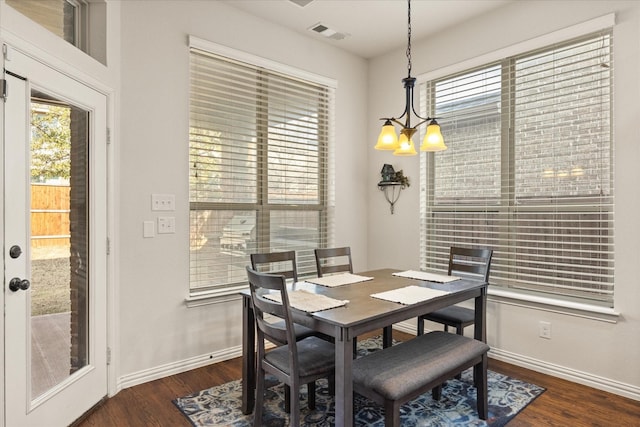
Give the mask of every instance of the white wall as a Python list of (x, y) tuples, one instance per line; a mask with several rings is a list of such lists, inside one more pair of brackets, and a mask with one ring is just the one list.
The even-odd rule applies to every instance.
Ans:
[[(337, 80), (336, 144), (340, 153), (336, 158), (336, 226), (337, 244), (352, 245), (355, 269), (366, 269), (367, 251), (366, 219), (367, 193), (365, 142), (367, 95), (366, 89), (367, 61), (330, 46), (275, 26), (216, 1), (129, 1), (121, 2), (122, 52), (119, 149), (120, 186), (119, 239), (118, 243), (120, 334), (119, 372), (126, 386), (179, 366), (172, 366), (209, 354), (237, 350), (241, 343), (241, 301), (190, 308), (185, 307), (189, 279), (188, 190), (188, 95), (189, 63), (187, 37), (192, 35)], [(150, 198), (152, 193), (176, 194), (176, 234), (142, 238), (142, 222), (156, 219), (157, 213), (151, 211)]]
[[(488, 341), (493, 348), (494, 356), (525, 366), (640, 399), (640, 311), (640, 289), (638, 277), (640, 229), (637, 224), (637, 211), (640, 207), (637, 185), (640, 179), (637, 125), (640, 113), (640, 3), (632, 1), (518, 1), (428, 40), (412, 42), (413, 75), (419, 75), (458, 63), (613, 12), (617, 18), (614, 30), (615, 94), (615, 232), (616, 258), (615, 309), (623, 314), (615, 324), (549, 311), (550, 307), (527, 304), (523, 306), (510, 305), (493, 297), (488, 305)], [(402, 50), (373, 59), (370, 65), (369, 146), (370, 156), (368, 177), (369, 205), (369, 267), (417, 268), (419, 260), (419, 188), (418, 184), (419, 167), (418, 158), (395, 158), (387, 152), (376, 152), (372, 149), (380, 126), (375, 118), (395, 113), (404, 103), (400, 80), (405, 74), (406, 59)], [(385, 201), (376, 188), (381, 167), (384, 162), (391, 163), (411, 178), (412, 185), (401, 196), (394, 215), (390, 215)], [(540, 320), (552, 322), (552, 340), (538, 338), (538, 324)]]

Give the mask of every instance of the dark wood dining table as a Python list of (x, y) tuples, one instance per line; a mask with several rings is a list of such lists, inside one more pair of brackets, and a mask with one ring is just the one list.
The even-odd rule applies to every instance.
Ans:
[[(303, 289), (337, 299), (350, 301), (344, 306), (313, 313), (308, 313), (293, 309), (295, 322), (335, 338), (335, 425), (340, 427), (353, 425), (353, 393), (352, 376), (353, 340), (357, 336), (473, 298), (475, 302), (475, 316), (474, 339), (486, 342), (486, 297), (488, 283), (475, 280), (462, 279), (446, 283), (431, 282), (396, 276), (391, 274), (400, 270), (381, 269), (357, 273), (374, 279), (336, 287), (329, 287), (303, 282), (291, 285), (294, 289)], [(250, 293), (248, 289), (241, 292), (243, 299), (243, 324), (242, 413), (247, 414), (253, 411), (255, 399), (256, 367), (255, 342), (255, 321), (251, 303)], [(372, 297), (371, 294), (402, 288), (411, 285), (447, 291), (444, 295), (409, 305), (405, 305)]]

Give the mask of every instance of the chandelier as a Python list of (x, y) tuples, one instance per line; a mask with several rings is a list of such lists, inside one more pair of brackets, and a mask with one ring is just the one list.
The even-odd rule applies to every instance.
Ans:
[[(408, 63), (407, 67), (408, 71), (408, 76), (402, 80), (406, 93), (406, 103), (405, 108), (401, 116), (384, 118), (379, 119), (385, 121), (376, 144), (374, 148), (380, 150), (393, 150), (393, 154), (399, 156), (409, 156), (417, 154), (412, 137), (416, 133), (418, 126), (428, 122), (426, 132), (420, 150), (433, 152), (447, 149), (442, 135), (440, 131), (440, 127), (435, 118), (428, 117), (424, 118), (417, 114), (413, 104), (414, 97), (413, 92), (416, 80), (411, 74), (412, 65), (411, 58), (411, 0), (408, 0), (408, 41), (406, 53)], [(411, 114), (412, 112), (420, 121), (415, 125), (411, 127)], [(400, 137), (396, 133), (394, 123), (400, 126)], [(400, 121), (404, 118), (404, 123)]]

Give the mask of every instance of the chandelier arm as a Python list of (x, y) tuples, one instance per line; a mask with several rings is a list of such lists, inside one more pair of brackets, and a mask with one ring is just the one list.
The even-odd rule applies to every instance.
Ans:
[(384, 120), (389, 120), (399, 125), (404, 128), (408, 127), (398, 119), (402, 119), (402, 118), (406, 113), (401, 116), (397, 118), (392, 118), (386, 119)]
[(422, 121), (415, 125), (415, 129), (416, 128), (423, 124), (427, 122), (429, 122), (434, 119), (430, 117), (426, 118), (425, 118), (418, 116)]
[(414, 115), (418, 118), (422, 120), (422, 122), (418, 123), (416, 126), (416, 127), (423, 123), (432, 119), (434, 119), (428, 116), (426, 117), (427, 118), (423, 117), (417, 113), (413, 104), (412, 102), (411, 108), (413, 112)]
[(426, 116), (428, 117), (423, 117), (416, 112), (414, 107), (412, 103), (411, 108), (415, 116), (421, 120), (423, 120), (421, 122), (414, 126), (416, 127), (422, 124), (427, 121), (435, 120), (439, 120), (440, 119), (436, 117)]

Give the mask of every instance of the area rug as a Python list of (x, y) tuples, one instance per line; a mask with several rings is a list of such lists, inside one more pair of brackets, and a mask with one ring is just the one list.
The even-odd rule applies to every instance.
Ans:
[[(403, 405), (401, 409), (401, 425), (417, 427), (483, 426), (500, 427), (505, 425), (520, 411), (544, 392), (544, 388), (515, 379), (492, 371), (488, 371), (488, 392), (489, 416), (486, 421), (478, 418), (476, 408), (476, 392), (473, 382), (472, 368), (462, 373), (461, 380), (451, 379), (444, 385), (440, 401), (433, 401), (430, 391)], [(194, 426), (219, 426), (242, 427), (253, 425), (253, 414), (243, 415), (241, 411), (241, 381), (237, 380), (177, 399), (172, 401)], [(334, 406), (333, 397), (329, 394), (326, 380), (317, 381), (316, 397), (316, 409), (310, 412), (306, 405), (306, 387), (301, 388), (301, 411), (302, 427), (325, 427), (334, 426)], [(267, 380), (268, 389), (265, 395), (265, 406), (262, 425), (270, 427), (288, 426), (288, 416), (284, 410), (284, 386), (273, 380)], [(354, 398), (355, 426), (384, 427), (383, 407), (359, 395)], [(358, 342), (358, 352), (360, 356), (380, 348), (380, 336)]]

